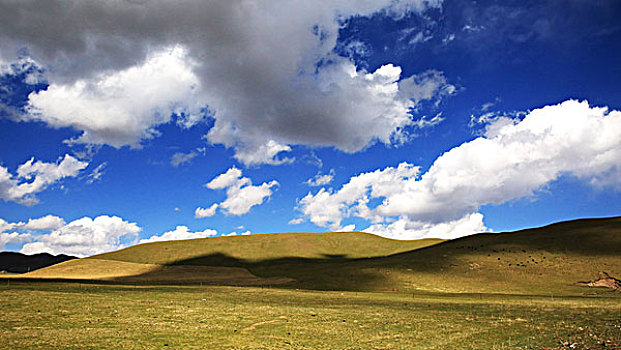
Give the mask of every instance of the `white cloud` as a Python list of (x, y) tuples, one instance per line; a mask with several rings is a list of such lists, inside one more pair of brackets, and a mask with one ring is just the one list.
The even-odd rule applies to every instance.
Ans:
[[(40, 120), (53, 127), (73, 127), (83, 133), (73, 142), (138, 147), (141, 141), (156, 136), (156, 126), (171, 121), (170, 113), (183, 111), (186, 118), (178, 123), (186, 127), (200, 119), (202, 107), (208, 105), (216, 124), (207, 135), (207, 141), (235, 149), (235, 158), (247, 165), (264, 163), (277, 164), (293, 160), (282, 155), (290, 151), (292, 145), (330, 146), (348, 152), (357, 152), (376, 142), (391, 144), (407, 139), (406, 126), (423, 126), (412, 115), (421, 99), (439, 99), (454, 89), (439, 72), (429, 71), (413, 78), (401, 76), (401, 68), (389, 63), (372, 72), (357, 67), (352, 60), (335, 54), (339, 31), (349, 18), (382, 14), (398, 18), (441, 6), (442, 0), (386, 0), (368, 1), (342, 0), (327, 2), (305, 1), (187, 1), (181, 5), (159, 1), (152, 2), (48, 1), (41, 3), (25, 0), (6, 4), (8, 13), (28, 13), (30, 16), (8, 16), (4, 21), (0, 51), (4, 56), (24, 46), (47, 71), (49, 89), (30, 95), (28, 120)], [(33, 17), (39, 19), (36, 28), (30, 25)], [(90, 23), (86, 31), (83, 23)]]
[(23, 224), (24, 225), (19, 224), (18, 227), (25, 229), (36, 230), (40, 230), (49, 231), (58, 229), (62, 227), (66, 224), (65, 220), (57, 216), (51, 215), (47, 215), (41, 218), (33, 219), (29, 219), (27, 223)]
[[(374, 224), (365, 230), (391, 237), (405, 239), (428, 237), (455, 237), (486, 230), (479, 209), (483, 205), (504, 203), (511, 200), (531, 196), (544, 186), (562, 176), (574, 176), (597, 186), (609, 186), (621, 190), (621, 112), (595, 107), (589, 107), (588, 103), (569, 100), (557, 105), (548, 106), (529, 112), (522, 120), (514, 119), (509, 123), (504, 119), (491, 119), (487, 134), (452, 149), (439, 157), (425, 174), (420, 177), (418, 168), (408, 163), (352, 177), (341, 189), (335, 192), (322, 188), (315, 194), (310, 193), (299, 202), (298, 209), (317, 225), (338, 228), (344, 218), (355, 216), (369, 220)], [(367, 204), (373, 199), (382, 199), (381, 203), (371, 207)]]
[(204, 218), (214, 216), (219, 205), (218, 203), (213, 203), (209, 208), (205, 208), (197, 207), (195, 211), (195, 217), (198, 218)]
[(302, 213), (309, 217), (310, 221), (318, 226), (329, 227), (335, 231), (341, 229), (341, 221), (344, 217), (357, 216), (376, 221), (381, 221), (382, 217), (372, 212), (367, 205), (371, 198), (385, 197), (403, 190), (404, 182), (417, 176), (420, 172), (419, 168), (403, 162), (396, 168), (390, 167), (352, 177), (349, 182), (344, 185), (336, 192), (322, 188), (314, 195), (310, 193), (300, 200), (298, 207)]
[(26, 205), (33, 205), (39, 203), (36, 194), (44, 190), (51, 185), (67, 177), (76, 177), (80, 171), (88, 166), (88, 162), (81, 161), (67, 154), (58, 163), (49, 163), (38, 161), (34, 162), (34, 157), (18, 167), (16, 176), (10, 174), (7, 168), (0, 166), (0, 198), (6, 201), (11, 201)]
[(27, 222), (8, 222), (0, 218), (0, 232), (3, 232), (14, 229), (22, 231), (27, 230), (38, 230), (49, 231), (57, 229), (65, 225), (65, 221), (61, 218), (53, 215), (47, 215), (42, 217), (34, 219), (30, 218)]
[(86, 217), (73, 221), (55, 230), (48, 234), (33, 236), (33, 241), (29, 243), (24, 244), (20, 252), (27, 254), (32, 254), (44, 252), (55, 254), (65, 254), (83, 257), (119, 249), (124, 247), (128, 244), (135, 243), (137, 236), (141, 229), (137, 224), (126, 221), (119, 217), (102, 215), (93, 219)]
[(83, 133), (71, 142), (93, 144), (107, 144), (118, 148), (127, 145), (139, 148), (140, 140), (153, 138), (157, 133), (155, 127), (170, 121), (172, 113), (200, 114), (200, 107), (194, 101), (199, 82), (192, 70), (192, 64), (181, 47), (172, 47), (148, 56), (142, 64), (115, 72), (104, 72), (87, 79), (81, 79), (69, 84), (52, 83), (46, 90), (29, 95), (28, 114), (22, 117), (26, 120), (37, 120), (42, 121), (53, 127), (73, 127)]
[(450, 239), (457, 238), (466, 235), (489, 231), (483, 222), (483, 215), (479, 213), (470, 213), (459, 219), (437, 223), (411, 220), (406, 216), (401, 217), (397, 220), (388, 224), (374, 224), (365, 229), (364, 232), (372, 233), (378, 235), (395, 239), (415, 239), (428, 237)]
[(211, 236), (215, 236), (219, 233), (215, 230), (209, 229), (203, 230), (205, 231), (193, 232), (189, 231), (189, 228), (185, 226), (178, 226), (172, 231), (168, 231), (158, 236), (154, 235), (147, 239), (141, 239), (139, 244), (145, 243), (161, 241), (182, 240), (211, 237)]
[(7, 243), (14, 242), (20, 242), (29, 239), (30, 235), (29, 233), (17, 232), (5, 232), (18, 228), (19, 225), (24, 225), (24, 223), (10, 223), (1, 218), (0, 219), (0, 250), (4, 248)]
[(330, 184), (334, 178), (335, 173), (334, 169), (330, 169), (332, 170), (327, 174), (322, 174), (320, 173), (316, 175), (312, 178), (309, 179), (304, 183), (310, 186), (324, 186)]
[(355, 231), (356, 225), (354, 224), (350, 224), (336, 230), (335, 232), (351, 232)]
[[(137, 237), (142, 229), (135, 223), (129, 222), (119, 217), (102, 215), (93, 219), (85, 217), (66, 224), (64, 219), (52, 215), (48, 215), (40, 218), (30, 219), (26, 222), (8, 222), (0, 218), (0, 249), (3, 249), (5, 244), (11, 242), (27, 242), (22, 247), (21, 252), (27, 254), (33, 254), (45, 252), (53, 254), (67, 254), (82, 257), (120, 249), (136, 243), (189, 239), (216, 236), (219, 232), (209, 229), (197, 232), (192, 232), (185, 226), (177, 226), (174, 230), (137, 241)], [(48, 231), (43, 234), (36, 231)]]
[(192, 161), (192, 159), (196, 157), (198, 153), (192, 152), (187, 153), (179, 152), (173, 154), (171, 158), (170, 163), (173, 167), (178, 167), (178, 166), (186, 164)]
[(246, 178), (242, 178), (242, 171), (236, 168), (237, 167), (232, 167), (224, 173), (219, 175), (210, 181), (206, 186), (208, 188), (213, 190), (220, 189), (225, 189), (225, 188), (244, 185), (250, 182), (250, 179)]
[[(282, 153), (291, 151), (291, 147), (287, 145), (281, 144), (271, 139), (265, 143), (261, 140), (249, 143), (243, 146), (239, 146), (236, 150), (235, 158), (246, 165), (253, 165), (265, 163), (266, 164), (277, 165), (285, 163), (290, 163), (294, 161), (294, 158), (288, 157), (277, 157)], [(226, 129), (225, 134), (216, 136), (219, 137), (227, 137), (233, 135), (226, 135), (230, 131)], [(210, 134), (213, 136), (210, 130)]]
[(295, 219), (291, 219), (288, 223), (290, 225), (296, 225), (300, 224), (304, 222), (304, 218), (293, 218)]
[(220, 208), (224, 208), (225, 212), (232, 215), (242, 215), (247, 213), (254, 206), (262, 204), (265, 200), (271, 196), (272, 192), (271, 188), (278, 185), (277, 181), (273, 180), (268, 183), (264, 183), (258, 186), (248, 185), (240, 188), (232, 187), (227, 190), (227, 197), (225, 201), (220, 204)]
[[(0, 249), (4, 249), (5, 245), (10, 242), (21, 242), (28, 241), (32, 239), (31, 231), (48, 231), (57, 229), (65, 225), (65, 221), (59, 217), (51, 215), (47, 215), (43, 217), (34, 219), (29, 219), (28, 222), (16, 222), (12, 223), (0, 218)], [(6, 232), (8, 231), (14, 231), (12, 232)]]
[(29, 238), (30, 234), (19, 233), (17, 232), (0, 232), (0, 249), (4, 249), (4, 248), (7, 243), (16, 242), (21, 242)]
[(222, 189), (226, 189), (227, 198), (223, 202), (214, 204), (210, 207), (206, 209), (200, 207), (195, 210), (195, 217), (203, 217), (215, 215), (215, 211), (218, 207), (227, 214), (239, 216), (248, 213), (252, 207), (261, 204), (272, 195), (272, 188), (279, 185), (276, 180), (269, 181), (257, 186), (253, 185), (251, 180), (246, 177), (242, 177), (242, 173), (239, 169), (232, 167), (224, 173), (219, 175), (207, 184), (206, 187), (213, 190)]

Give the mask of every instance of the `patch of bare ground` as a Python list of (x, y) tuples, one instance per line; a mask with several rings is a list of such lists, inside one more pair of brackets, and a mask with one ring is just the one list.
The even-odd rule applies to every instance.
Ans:
[(575, 285), (588, 287), (592, 287), (609, 288), (615, 291), (621, 291), (621, 280), (611, 277), (608, 273), (601, 271), (597, 280), (589, 281), (584, 281), (576, 282)]

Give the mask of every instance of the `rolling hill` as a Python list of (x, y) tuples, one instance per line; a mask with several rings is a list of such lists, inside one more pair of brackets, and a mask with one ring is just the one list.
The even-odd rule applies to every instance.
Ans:
[(35, 270), (69, 260), (77, 259), (77, 257), (61, 254), (56, 256), (46, 253), (42, 253), (30, 255), (14, 252), (0, 252), (0, 271), (4, 271), (12, 273), (24, 273)]
[(250, 271), (258, 268), (282, 267), (323, 263), (341, 262), (364, 258), (381, 257), (421, 248), (443, 242), (439, 239), (430, 239), (407, 241), (400, 241), (383, 238), (372, 234), (356, 232), (335, 232), (333, 233), (280, 233), (244, 236), (220, 237), (188, 240), (147, 243), (112, 252), (60, 264), (28, 274), (26, 277), (39, 278), (55, 278), (109, 280), (128, 282), (216, 283), (239, 285), (274, 284), (293, 283), (293, 278), (271, 271), (258, 275)]
[(334, 233), (314, 234), (296, 233), (225, 237), (143, 244), (118, 251), (66, 262), (33, 272), (25, 276), (36, 278), (58, 278), (103, 279), (124, 282), (157, 283), (206, 283), (235, 285), (278, 284), (283, 287), (328, 290), (391, 291), (399, 292), (432, 291), (455, 293), (509, 293), (554, 295), (565, 294), (582, 294), (587, 289), (573, 285), (576, 281), (595, 279), (601, 270), (617, 277), (621, 274), (621, 218), (575, 220), (511, 233), (484, 233), (444, 242), (440, 240), (396, 241), (362, 233)]

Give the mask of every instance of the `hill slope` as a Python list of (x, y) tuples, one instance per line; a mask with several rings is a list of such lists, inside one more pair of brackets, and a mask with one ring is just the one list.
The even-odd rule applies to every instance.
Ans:
[(148, 243), (134, 246), (117, 251), (93, 256), (88, 259), (100, 259), (152, 264), (186, 264), (190, 262), (195, 265), (210, 265), (233, 264), (235, 260), (253, 263), (278, 259), (292, 258), (315, 259), (350, 259), (385, 256), (412, 250), (442, 242), (440, 239), (430, 239), (406, 241), (393, 240), (362, 232), (335, 232), (331, 233), (278, 233), (242, 236), (223, 237)]
[(193, 282), (227, 284), (276, 284), (289, 283), (294, 280), (281, 273), (269, 273), (258, 276), (248, 271), (258, 266), (287, 266), (291, 263), (304, 265), (321, 263), (349, 261), (354, 259), (385, 256), (416, 249), (439, 243), (444, 240), (430, 239), (407, 241), (397, 241), (366, 233), (352, 232), (336, 232), (334, 233), (287, 233), (226, 237), (147, 243), (112, 252), (60, 264), (28, 274), (26, 277), (39, 278), (58, 278), (115, 280), (127, 282), (163, 282), (186, 283)]
[[(538, 228), (509, 233), (484, 233), (449, 241), (396, 241), (359, 233), (299, 234), (279, 234), (215, 238), (145, 244), (85, 259), (68, 262), (28, 274), (33, 277), (62, 277), (97, 278), (106, 268), (122, 262), (124, 267), (106, 278), (133, 282), (209, 282), (219, 284), (278, 284), (295, 288), (341, 290), (365, 290), (411, 292), (418, 291), (542, 294), (548, 295), (569, 294), (582, 294), (591, 290), (571, 285), (578, 281), (595, 279), (600, 271), (605, 271), (616, 277), (621, 276), (621, 218), (606, 218), (569, 221)], [(248, 275), (234, 274), (231, 280), (214, 278), (234, 271), (248, 271)], [(242, 270), (223, 270), (237, 267)], [(79, 275), (71, 272), (81, 270)]]
[[(621, 217), (616, 218), (576, 220), (510, 233), (484, 233), (453, 240), (422, 249), (380, 258), (346, 262), (327, 267), (322, 271), (316, 269), (311, 273), (287, 276), (295, 278), (302, 284), (332, 289), (342, 286), (370, 290), (394, 290), (407, 291), (424, 290), (448, 292), (470, 292), (527, 293), (552, 295), (591, 292), (580, 287), (570, 286), (575, 282), (595, 279), (602, 270), (615, 277), (621, 276)], [(359, 284), (352, 285), (345, 276), (357, 276), (364, 277)]]

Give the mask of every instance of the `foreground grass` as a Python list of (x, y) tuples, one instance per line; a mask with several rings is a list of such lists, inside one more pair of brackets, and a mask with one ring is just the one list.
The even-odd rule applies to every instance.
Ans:
[(0, 349), (84, 349), (88, 348), (149, 349), (181, 348), (186, 349), (466, 349), (621, 348), (621, 296), (617, 293), (594, 296), (544, 296), (483, 294), (411, 293), (369, 293), (302, 291), (253, 287), (139, 286), (21, 281), (11, 280), (0, 285)]

